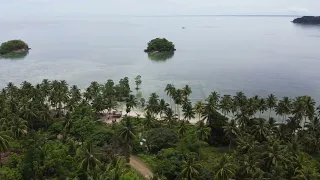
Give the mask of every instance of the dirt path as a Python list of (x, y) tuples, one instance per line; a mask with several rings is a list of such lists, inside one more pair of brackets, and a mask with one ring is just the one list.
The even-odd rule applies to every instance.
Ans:
[(135, 169), (137, 171), (143, 176), (146, 178), (144, 179), (150, 180), (150, 177), (154, 176), (153, 175), (151, 171), (148, 166), (137, 157), (132, 155), (130, 157), (130, 163), (131, 167)]

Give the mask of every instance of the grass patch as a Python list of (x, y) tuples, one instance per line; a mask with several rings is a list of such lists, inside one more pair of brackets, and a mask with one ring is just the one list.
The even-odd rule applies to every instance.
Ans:
[(120, 177), (120, 180), (144, 180), (145, 178), (141, 175), (134, 169), (130, 167), (129, 171), (123, 176)]
[(141, 154), (141, 153), (136, 155), (145, 163), (153, 170), (155, 169), (156, 165), (156, 163), (157, 159), (155, 155), (149, 154), (151, 155), (145, 154)]

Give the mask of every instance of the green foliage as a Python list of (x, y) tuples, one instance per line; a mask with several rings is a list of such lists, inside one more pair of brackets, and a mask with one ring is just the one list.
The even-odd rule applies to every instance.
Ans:
[(172, 147), (174, 143), (178, 142), (178, 138), (176, 134), (173, 130), (166, 128), (155, 128), (150, 130), (149, 130), (146, 135), (146, 141), (148, 148), (151, 152), (156, 152), (164, 148)]
[(120, 180), (142, 180), (143, 178), (143, 177), (133, 170), (131, 170), (125, 174), (122, 176), (121, 176)]
[(157, 159), (158, 159), (155, 170), (156, 173), (164, 175), (167, 179), (176, 179), (179, 175), (181, 171), (181, 165), (184, 159), (183, 156), (180, 151), (177, 150), (172, 148), (168, 148), (170, 149), (164, 149), (160, 151), (157, 155)]
[(26, 51), (30, 49), (29, 48), (27, 44), (21, 40), (11, 40), (6, 42), (5, 42), (1, 44), (0, 49), (0, 55), (6, 54), (9, 53), (20, 50)]
[[(146, 105), (146, 111), (145, 118), (134, 118), (129, 116), (132, 108), (138, 105), (136, 96), (130, 93), (129, 78), (122, 78), (117, 85), (110, 79), (104, 85), (93, 81), (83, 94), (77, 86), (68, 86), (66, 81), (53, 81), (45, 80), (41, 83), (34, 85), (25, 81), (19, 87), (10, 82), (0, 93), (0, 148), (1, 152), (0, 161), (4, 163), (0, 170), (0, 179), (141, 179), (125, 162), (129, 162), (131, 153), (139, 153), (139, 157), (149, 164), (155, 175), (154, 179), (290, 179), (296, 180), (305, 179), (319, 179), (320, 159), (320, 112), (316, 109), (314, 100), (309, 96), (302, 96), (292, 99), (285, 97), (279, 100), (272, 94), (265, 98), (257, 96), (247, 97), (243, 92), (239, 92), (234, 95), (220, 95), (216, 92), (212, 92), (205, 101), (193, 105), (189, 99), (192, 89), (187, 85), (180, 89), (168, 84), (165, 91), (170, 100), (170, 104), (153, 92)], [(99, 119), (105, 118), (101, 110), (114, 108), (120, 103), (125, 103), (128, 109), (128, 113), (120, 123), (106, 124)], [(278, 122), (271, 111), (281, 118), (283, 123)], [(198, 123), (190, 125), (195, 119), (199, 119)], [(268, 120), (263, 118), (269, 116)]]
[(164, 38), (160, 39), (162, 38), (158, 38), (151, 40), (148, 44), (148, 46), (146, 50), (145, 48), (145, 52), (151, 52), (149, 53), (160, 52), (171, 52), (175, 51), (175, 47), (173, 43)]
[(19, 170), (19, 169), (16, 168), (4, 167), (0, 169), (0, 179), (7, 180), (21, 180), (23, 179), (22, 175)]
[(72, 135), (76, 137), (79, 140), (83, 142), (86, 140), (93, 134), (95, 125), (94, 126), (94, 121), (93, 123), (92, 119), (86, 118), (82, 118), (84, 119), (78, 119), (73, 121), (72, 126), (70, 131)]
[(142, 82), (141, 77), (139, 74), (135, 79), (136, 87), (137, 91), (139, 88), (139, 84), (140, 86)]
[(143, 160), (143, 162), (144, 162), (150, 166), (152, 170), (155, 170), (156, 169), (156, 165), (157, 161), (156, 163), (157, 159), (157, 156), (153, 154), (145, 154), (141, 153), (137, 155), (139, 158)]
[(113, 132), (111, 131), (107, 131), (109, 132), (94, 132), (88, 139), (88, 141), (93, 143), (94, 145), (102, 147), (102, 146), (111, 142), (113, 136)]
[(211, 132), (209, 137), (208, 138), (208, 143), (212, 145), (219, 146), (225, 146), (229, 144), (228, 141), (228, 140), (225, 135), (224, 129), (223, 128), (227, 123), (228, 118), (227, 118), (216, 111), (215, 111), (210, 114), (208, 118), (209, 127), (211, 128)]

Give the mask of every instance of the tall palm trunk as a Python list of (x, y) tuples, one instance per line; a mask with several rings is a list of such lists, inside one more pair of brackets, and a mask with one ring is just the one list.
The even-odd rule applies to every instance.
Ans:
[(177, 109), (178, 111), (178, 117), (180, 121), (180, 111), (179, 104)]
[(126, 143), (125, 147), (126, 145), (125, 149), (125, 153), (126, 163), (129, 163), (130, 162), (129, 151), (129, 146), (127, 141)]
[(230, 138), (229, 144), (228, 151), (231, 152), (231, 148), (232, 140)]
[(271, 116), (271, 108), (269, 108), (269, 120)]

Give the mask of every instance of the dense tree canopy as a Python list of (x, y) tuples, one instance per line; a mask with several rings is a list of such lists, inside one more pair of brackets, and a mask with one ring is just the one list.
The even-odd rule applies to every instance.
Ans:
[(174, 44), (166, 39), (164, 38), (160, 39), (162, 38), (158, 38), (151, 40), (148, 44), (148, 46), (146, 50), (145, 48), (145, 52), (152, 53), (158, 52), (162, 53), (167, 52), (172, 52), (176, 50)]
[[(135, 154), (148, 164), (153, 172), (153, 179), (201, 180), (258, 179), (302, 179), (315, 180), (320, 179), (320, 115), (315, 102), (310, 96), (302, 96), (294, 98), (287, 97), (279, 98), (272, 94), (266, 97), (255, 96), (247, 97), (243, 92), (239, 92), (234, 95), (221, 95), (216, 92), (211, 92), (205, 100), (194, 103), (189, 99), (193, 89), (188, 85), (179, 88), (169, 83), (165, 89), (169, 102), (155, 93), (151, 94), (144, 107), (137, 96), (133, 95), (130, 86), (129, 78), (125, 77), (117, 83), (112, 80), (108, 80), (104, 83), (92, 82), (83, 92), (75, 85), (69, 86), (65, 80), (44, 80), (36, 85), (25, 81), (18, 86), (10, 82), (0, 93), (0, 179), (16, 180), (43, 179), (78, 179), (82, 180), (91, 179), (95, 180), (106, 179), (118, 180), (133, 179), (139, 180), (144, 179), (125, 163), (130, 163), (130, 155)], [(120, 122), (109, 122), (100, 111), (121, 108), (121, 104), (125, 104), (127, 111)], [(146, 115), (139, 117), (130, 117), (130, 112), (136, 108), (144, 108)], [(136, 84), (140, 84), (141, 77), (135, 79)]]
[(0, 55), (2, 55), (10, 53), (17, 52), (19, 51), (24, 52), (29, 50), (29, 48), (27, 44), (21, 40), (12, 40), (5, 42), (1, 44), (0, 49)]
[(302, 16), (304, 17), (297, 18), (293, 20), (293, 23), (302, 24), (308, 24), (319, 25), (320, 23), (320, 17), (318, 16)]

